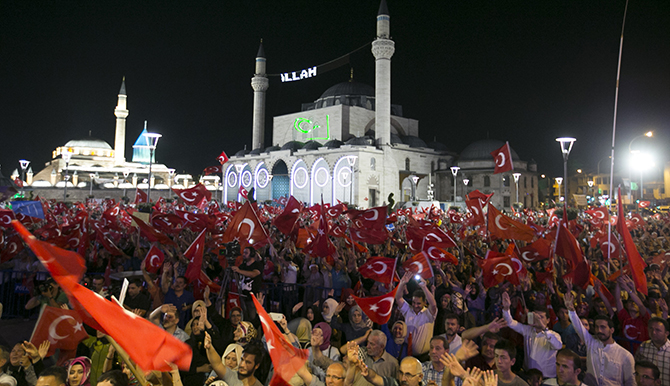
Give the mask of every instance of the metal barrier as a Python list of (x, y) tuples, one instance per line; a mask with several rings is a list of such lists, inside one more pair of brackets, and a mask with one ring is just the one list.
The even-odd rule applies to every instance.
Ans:
[(7, 270), (5, 271), (0, 271), (0, 301), (3, 305), (2, 319), (13, 318), (23, 318), (27, 319), (39, 312), (39, 306), (32, 310), (26, 310), (25, 305), (32, 296), (33, 290), (36, 284), (47, 279), (49, 276), (48, 272), (41, 272), (18, 271)]

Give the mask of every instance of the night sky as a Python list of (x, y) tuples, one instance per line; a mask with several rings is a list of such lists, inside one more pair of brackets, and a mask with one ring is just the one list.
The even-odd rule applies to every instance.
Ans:
[[(114, 146), (115, 108), (122, 77), (126, 76), (129, 116), (127, 120), (126, 157), (130, 162), (133, 144), (147, 119), (150, 131), (164, 134), (157, 147), (157, 162), (195, 175), (215, 163), (221, 149), (231, 155), (251, 143), (252, 91), (250, 85), (259, 39), (263, 38), (269, 73), (293, 71), (325, 63), (374, 40), (378, 1), (142, 1), (136, 2), (3, 0), (0, 4), (0, 162), (3, 174), (9, 175), (22, 157), (31, 161), (35, 173), (50, 159), (51, 152), (71, 139), (98, 137)], [(508, 141), (524, 160), (536, 159), (539, 173), (562, 174), (562, 160), (556, 136), (577, 137), (571, 158), (572, 167), (595, 171), (597, 162), (610, 154), (618, 51), (625, 1), (593, 1), (389, 1), (391, 33), (397, 48), (392, 60), (392, 103), (403, 105), (404, 116), (420, 120), (420, 136), (428, 142), (435, 138), (457, 153), (471, 142), (488, 137)], [(670, 1), (633, 1), (629, 5), (623, 52), (617, 130), (617, 156), (623, 156), (631, 138), (655, 129), (656, 141), (637, 140), (635, 146), (654, 145), (661, 165), (670, 134)], [(302, 103), (315, 101), (329, 86), (347, 80), (352, 66), (355, 80), (374, 86), (374, 59), (368, 46), (351, 56), (351, 63), (308, 80), (282, 84), (278, 77), (271, 78), (267, 95), (266, 146), (271, 146), (272, 117), (298, 111)]]

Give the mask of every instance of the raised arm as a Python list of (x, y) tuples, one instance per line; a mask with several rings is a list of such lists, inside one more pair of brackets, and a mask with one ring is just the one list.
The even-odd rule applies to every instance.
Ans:
[(638, 295), (635, 285), (632, 279), (628, 276), (622, 276), (620, 278), (625, 289), (629, 293), (630, 297), (635, 303), (638, 307), (642, 316), (645, 316), (648, 312), (646, 307)]
[(407, 284), (411, 278), (412, 277), (412, 273), (408, 271), (404, 274), (399, 283), (398, 286), (395, 296), (395, 301), (398, 305), (399, 309), (405, 302), (403, 298), (404, 291)]
[(352, 342), (347, 342), (347, 353), (350, 363), (349, 369), (347, 371), (344, 385), (349, 386), (353, 385), (353, 380), (355, 376), (355, 371), (359, 370), (364, 378), (370, 383), (375, 386), (384, 386), (384, 379), (371, 369), (362, 361), (358, 357), (359, 346)]
[(212, 370), (215, 371), (218, 377), (222, 378), (226, 375), (227, 370), (226, 366), (222, 363), (221, 357), (213, 346), (211, 340), (211, 336), (205, 331), (204, 346), (207, 353), (207, 357), (212, 367)]
[(164, 294), (168, 292), (172, 283), (172, 276), (169, 270), (173, 267), (172, 266), (170, 262), (165, 262), (163, 266), (163, 269), (161, 281), (161, 289)]
[(595, 343), (596, 341), (586, 329), (584, 328), (578, 315), (576, 314), (574, 304), (574, 297), (571, 291), (567, 290), (564, 296), (564, 301), (565, 305), (569, 312), (569, 316), (573, 327), (580, 338), (585, 342), (588, 347)]
[(529, 334), (532, 329), (530, 326), (524, 325), (518, 322), (512, 318), (510, 311), (511, 301), (508, 293), (503, 291), (502, 297), (503, 313), (503, 317), (508, 327), (517, 332), (525, 336)]
[(507, 322), (502, 318), (496, 318), (491, 322), (485, 325), (471, 328), (465, 331), (461, 335), (462, 339), (466, 340), (473, 340), (483, 335), (487, 332), (498, 333), (500, 329), (507, 326)]
[[(435, 298), (432, 292), (428, 287), (426, 281), (422, 279), (419, 283), (420, 288), (422, 289), (426, 297), (428, 304), (428, 308), (431, 314), (435, 317), (437, 314), (437, 306)], [(397, 292), (396, 295), (397, 297)]]

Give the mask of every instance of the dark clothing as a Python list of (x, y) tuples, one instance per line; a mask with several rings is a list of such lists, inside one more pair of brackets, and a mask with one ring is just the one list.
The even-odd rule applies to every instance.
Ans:
[(135, 298), (126, 297), (124, 301), (124, 305), (130, 308), (131, 310), (138, 309), (146, 311), (148, 313), (151, 307), (151, 299), (146, 295), (140, 292)]
[(253, 278), (248, 277), (243, 275), (239, 275), (239, 287), (243, 296), (245, 300), (251, 300), (250, 294), (251, 292), (256, 293), (260, 291), (262, 282), (263, 262), (261, 261), (255, 261), (250, 264), (243, 262), (239, 267), (240, 270), (247, 271), (252, 272), (250, 271), (258, 270), (260, 274)]
[(483, 371), (494, 370), (496, 369), (495, 362), (493, 366), (489, 366), (485, 358), (480, 354), (479, 354), (474, 357), (473, 357), (466, 361), (466, 365), (465, 368), (471, 368), (476, 367)]
[(191, 309), (182, 310), (184, 304), (192, 305), (195, 301), (193, 294), (189, 291), (184, 290), (181, 296), (177, 296), (171, 287), (166, 294), (164, 300), (164, 304), (172, 304), (176, 306), (179, 311), (179, 316), (180, 320), (178, 326), (183, 329), (185, 328), (186, 324), (190, 318)]

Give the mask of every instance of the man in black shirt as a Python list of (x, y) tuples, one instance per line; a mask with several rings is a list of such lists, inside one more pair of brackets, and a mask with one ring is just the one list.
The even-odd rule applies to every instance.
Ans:
[(239, 274), (239, 288), (241, 292), (241, 297), (247, 316), (246, 320), (251, 321), (256, 318), (256, 310), (250, 294), (259, 292), (262, 282), (261, 272), (264, 270), (262, 258), (258, 255), (253, 247), (249, 246), (243, 250), (243, 263), (238, 267), (234, 266), (230, 269), (234, 272)]
[(141, 292), (142, 286), (142, 282), (139, 278), (135, 278), (130, 281), (128, 288), (127, 295), (124, 301), (124, 307), (129, 310), (135, 312), (137, 309), (137, 314), (143, 317), (146, 315), (151, 306), (151, 301), (149, 297)]

